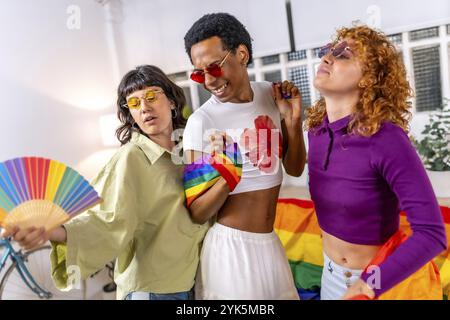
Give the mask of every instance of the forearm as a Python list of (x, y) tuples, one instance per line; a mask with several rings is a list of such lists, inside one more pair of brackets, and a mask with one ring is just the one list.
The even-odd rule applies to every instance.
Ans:
[(414, 232), (412, 236), (397, 248), (377, 269), (367, 269), (367, 273), (363, 273), (362, 278), (365, 282), (371, 286), (375, 286), (373, 289), (377, 297), (392, 288), (410, 276), (419, 269), (438, 255), (441, 251), (445, 249), (445, 232), (439, 228), (426, 230), (418, 232)]
[(303, 134), (301, 121), (300, 119), (294, 120), (286, 120), (285, 121), (288, 144), (287, 150), (283, 159), (283, 164), (286, 171), (289, 175), (298, 177), (302, 174), (306, 161), (306, 152)]
[(189, 209), (192, 217), (193, 221), (197, 223), (202, 224), (209, 220), (212, 216), (216, 215), (227, 199), (230, 192), (229, 188), (225, 179), (221, 177), (210, 189), (192, 203)]
[[(53, 276), (59, 284), (58, 288), (64, 288), (69, 285), (67, 276), (70, 271), (71, 266), (75, 266), (79, 268), (81, 280), (85, 278), (104, 267), (104, 265), (118, 257), (125, 250), (130, 250), (129, 246), (135, 234), (136, 227), (139, 222), (133, 214), (117, 216), (119, 211), (115, 212), (115, 217), (109, 220), (105, 220), (102, 215), (90, 209), (89, 212), (83, 213), (64, 224), (64, 228), (60, 227), (51, 232), (51, 237), (53, 250), (51, 255), (52, 263)], [(130, 212), (127, 208), (123, 208), (124, 212)], [(112, 215), (107, 215), (109, 219)]]

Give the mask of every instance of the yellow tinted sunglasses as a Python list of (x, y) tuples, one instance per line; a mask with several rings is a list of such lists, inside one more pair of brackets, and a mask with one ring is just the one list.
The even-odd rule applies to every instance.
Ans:
[(136, 97), (132, 97), (126, 101), (128, 102), (122, 106), (131, 109), (139, 109), (141, 106), (141, 100), (143, 99), (148, 103), (152, 103), (156, 101), (157, 99), (157, 93), (164, 93), (164, 91), (160, 90), (147, 90), (145, 93), (143, 98)]

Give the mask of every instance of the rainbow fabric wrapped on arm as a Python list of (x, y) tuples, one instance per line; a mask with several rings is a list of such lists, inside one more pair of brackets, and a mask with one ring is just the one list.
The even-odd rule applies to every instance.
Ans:
[(223, 153), (213, 153), (209, 155), (204, 155), (199, 159), (193, 163), (186, 165), (184, 172), (184, 186), (188, 208), (192, 203), (192, 202), (204, 193), (210, 188), (222, 177), (225, 179), (231, 191), (233, 191), (241, 179), (242, 171), (242, 159), (237, 142), (226, 147)]

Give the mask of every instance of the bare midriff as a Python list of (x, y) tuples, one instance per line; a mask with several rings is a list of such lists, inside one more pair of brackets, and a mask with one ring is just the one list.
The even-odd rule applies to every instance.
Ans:
[(244, 231), (258, 233), (270, 233), (273, 229), (276, 211), (276, 207), (278, 196), (279, 196), (280, 186), (276, 186), (272, 188), (230, 195), (218, 213), (217, 222), (226, 226)]
[(335, 263), (346, 268), (353, 269), (365, 269), (370, 262), (379, 250), (381, 246), (379, 245), (363, 245), (350, 243), (340, 239), (322, 230), (323, 242), (323, 249), (326, 255)]

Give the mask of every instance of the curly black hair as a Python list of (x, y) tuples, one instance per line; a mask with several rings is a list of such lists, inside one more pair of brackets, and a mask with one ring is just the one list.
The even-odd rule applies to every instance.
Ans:
[(191, 51), (191, 47), (199, 42), (215, 36), (219, 37), (223, 44), (225, 50), (231, 50), (234, 54), (238, 46), (242, 44), (247, 47), (249, 54), (249, 58), (247, 65), (252, 63), (252, 47), (250, 35), (243, 24), (233, 16), (227, 13), (213, 13), (205, 15), (195, 22), (186, 34), (184, 38), (186, 51), (192, 63)]

